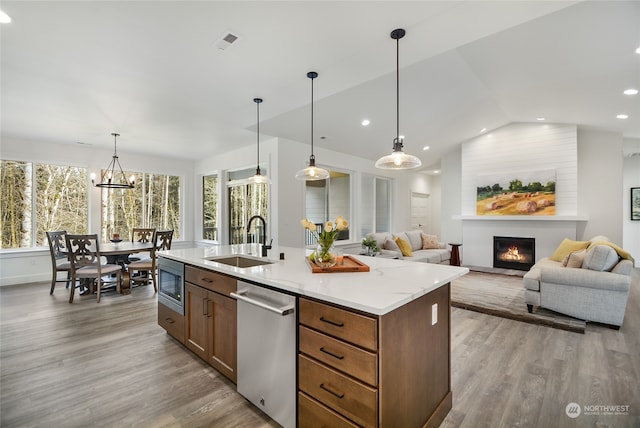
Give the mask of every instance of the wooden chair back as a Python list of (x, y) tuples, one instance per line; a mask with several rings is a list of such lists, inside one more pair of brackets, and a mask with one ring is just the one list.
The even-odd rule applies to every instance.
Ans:
[(99, 243), (97, 234), (77, 234), (79, 235), (66, 234), (66, 245), (68, 250), (69, 260), (71, 263), (72, 273), (85, 266), (98, 265), (100, 264), (100, 260)]
[(66, 247), (65, 236), (68, 233), (64, 230), (60, 230), (58, 231), (50, 231), (46, 232), (47, 239), (50, 251), (52, 262), (55, 266), (58, 260), (67, 259)]
[(154, 240), (154, 251), (169, 250), (171, 249), (173, 230), (168, 230), (166, 231), (157, 231)]
[(156, 229), (154, 228), (132, 228), (132, 237), (131, 242), (142, 242), (146, 243), (149, 242), (153, 242), (154, 236)]

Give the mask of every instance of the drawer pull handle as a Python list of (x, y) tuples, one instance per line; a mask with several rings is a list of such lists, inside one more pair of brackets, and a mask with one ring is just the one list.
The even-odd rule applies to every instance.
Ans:
[(176, 322), (171, 318), (166, 318), (165, 321), (170, 324), (174, 324)]
[(338, 398), (341, 399), (345, 396), (343, 395), (345, 394), (337, 393), (324, 385), (325, 384), (320, 384), (320, 388), (321, 388), (326, 391)]
[(338, 355), (332, 352), (327, 350), (323, 347), (321, 347), (320, 350), (321, 351), (331, 356), (340, 360), (344, 359), (344, 356), (340, 355)]
[(204, 282), (211, 283), (212, 283), (215, 281), (207, 277), (204, 277), (200, 279)]
[(338, 327), (343, 327), (345, 323), (333, 321), (325, 318), (322, 315), (320, 318), (321, 322), (322, 321)]

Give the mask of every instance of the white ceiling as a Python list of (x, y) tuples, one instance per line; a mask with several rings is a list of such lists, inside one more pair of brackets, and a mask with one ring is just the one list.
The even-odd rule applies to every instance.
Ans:
[[(511, 122), (531, 122), (541, 115), (549, 122), (571, 123), (640, 138), (640, 96), (623, 96), (622, 91), (630, 86), (640, 89), (640, 55), (633, 53), (640, 45), (640, 2), (480, 1), (387, 1), (319, 2), (111, 1), (3, 1), (0, 8), (13, 18), (12, 24), (0, 24), (1, 58), (1, 138), (20, 138), (73, 144), (80, 142), (102, 148), (113, 148), (112, 132), (119, 132), (118, 152), (152, 152), (161, 156), (198, 159), (241, 145), (255, 144), (256, 97), (265, 98), (261, 108), (261, 140), (270, 135), (308, 143), (310, 139), (310, 70), (320, 73), (315, 82), (315, 146), (375, 159), (390, 151), (396, 128), (395, 67), (396, 43), (388, 35), (395, 28), (406, 28), (407, 36), (400, 40), (400, 133), (406, 136), (405, 150), (420, 157), (425, 170), (437, 165), (441, 156), (461, 142), (479, 134), (481, 128), (494, 129)], [(229, 30), (241, 38), (225, 51), (215, 48), (215, 42)], [(364, 117), (372, 121), (366, 129), (359, 124)], [(631, 117), (626, 120), (615, 119), (623, 111)]]

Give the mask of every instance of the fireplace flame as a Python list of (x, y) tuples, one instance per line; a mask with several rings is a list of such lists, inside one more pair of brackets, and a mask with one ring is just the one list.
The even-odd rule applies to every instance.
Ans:
[(521, 254), (520, 256), (519, 250), (517, 246), (511, 246), (513, 247), (509, 247), (507, 251), (502, 255), (502, 259), (504, 260), (519, 261), (524, 259), (524, 258)]

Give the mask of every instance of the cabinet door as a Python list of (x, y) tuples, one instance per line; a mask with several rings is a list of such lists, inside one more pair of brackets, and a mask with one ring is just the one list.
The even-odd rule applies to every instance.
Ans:
[(209, 292), (209, 297), (211, 308), (209, 312), (210, 321), (210, 332), (209, 363), (215, 368), (235, 383), (237, 382), (237, 320), (236, 316), (237, 312), (237, 302), (233, 299), (213, 292)]
[(185, 345), (189, 349), (201, 358), (207, 361), (208, 353), (208, 320), (207, 315), (210, 309), (208, 302), (208, 291), (202, 288), (189, 283), (185, 283)]

